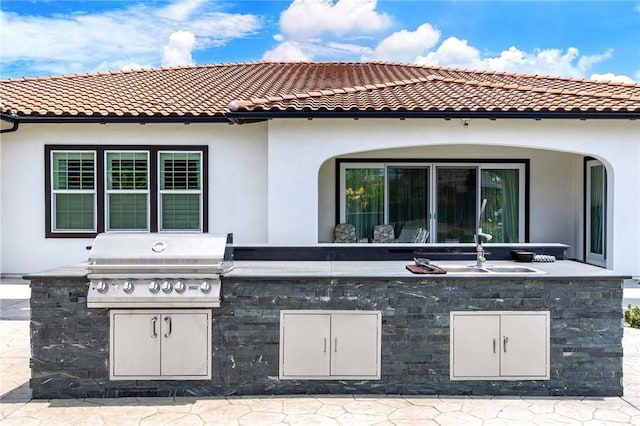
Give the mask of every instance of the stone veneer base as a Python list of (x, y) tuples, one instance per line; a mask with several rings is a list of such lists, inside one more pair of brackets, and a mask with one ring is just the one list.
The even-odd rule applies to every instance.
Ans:
[[(261, 280), (223, 277), (222, 286), (222, 307), (213, 309), (212, 324), (213, 377), (206, 381), (109, 381), (109, 317), (107, 309), (86, 308), (87, 280), (75, 278), (34, 278), (31, 284), (31, 388), (36, 399), (101, 397), (308, 394), (500, 395), (563, 396), (622, 396), (622, 298), (621, 279), (547, 280), (532, 278), (439, 278), (431, 276), (423, 279), (358, 279), (336, 278)], [(284, 309), (379, 310), (383, 311), (382, 334), (382, 380), (330, 381), (278, 380), (280, 311)], [(551, 379), (543, 381), (449, 381), (449, 314), (451, 310), (551, 311)]]

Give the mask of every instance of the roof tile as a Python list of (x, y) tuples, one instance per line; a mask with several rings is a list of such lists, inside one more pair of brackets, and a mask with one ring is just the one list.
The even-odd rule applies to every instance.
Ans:
[(309, 111), (378, 111), (437, 112), (462, 111), (519, 112), (534, 111), (566, 112), (583, 111), (587, 112), (610, 111), (639, 114), (640, 110), (640, 85), (485, 71), (478, 71), (378, 62), (308, 62), (297, 63), (251, 62), (230, 64), (133, 70), (75, 75), (3, 80), (0, 84), (0, 99), (3, 114), (10, 113), (19, 116), (80, 117), (175, 117), (223, 117), (230, 112)]

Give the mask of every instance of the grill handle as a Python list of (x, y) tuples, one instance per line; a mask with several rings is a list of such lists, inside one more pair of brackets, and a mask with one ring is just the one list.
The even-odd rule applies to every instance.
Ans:
[(167, 338), (171, 335), (172, 331), (172, 322), (170, 317), (166, 316), (164, 318), (165, 324), (167, 324), (168, 329), (166, 333), (164, 335), (165, 338)]
[(151, 320), (151, 337), (153, 338), (157, 338), (158, 335), (157, 334), (156, 329), (157, 317), (153, 317)]

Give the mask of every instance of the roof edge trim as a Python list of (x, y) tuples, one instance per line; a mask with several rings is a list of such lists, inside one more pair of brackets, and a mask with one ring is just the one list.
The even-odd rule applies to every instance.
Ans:
[(112, 116), (104, 117), (82, 116), (20, 116), (0, 114), (0, 118), (7, 121), (32, 124), (37, 123), (61, 124), (62, 123), (108, 123), (112, 124), (117, 123), (214, 123), (228, 123), (233, 120), (231, 117), (219, 116), (214, 117), (210, 116), (205, 117), (191, 116), (190, 117), (182, 116), (169, 117), (165, 116), (124, 116), (116, 117)]
[(349, 119), (362, 118), (399, 118), (404, 119), (417, 118), (432, 118), (443, 119), (466, 118), (505, 119), (600, 119), (635, 120), (640, 119), (640, 112), (573, 112), (531, 111), (356, 111), (349, 110), (345, 111), (239, 111), (226, 114), (230, 120), (239, 120), (283, 118), (345, 118)]

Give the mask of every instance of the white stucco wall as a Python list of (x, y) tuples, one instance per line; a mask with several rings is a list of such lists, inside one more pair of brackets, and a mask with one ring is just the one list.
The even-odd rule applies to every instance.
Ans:
[[(636, 217), (640, 207), (640, 197), (637, 190), (640, 180), (637, 160), (640, 144), (638, 137), (640, 126), (636, 121), (572, 120), (471, 120), (466, 128), (460, 120), (364, 120), (316, 119), (310, 120), (273, 120), (269, 127), (269, 243), (311, 243), (317, 241), (319, 233), (325, 236), (335, 212), (329, 207), (325, 213), (332, 219), (318, 218), (319, 201), (312, 196), (321, 185), (320, 200), (334, 196), (321, 179), (332, 181), (335, 172), (329, 167), (320, 168), (327, 159), (378, 150), (386, 150), (374, 154), (381, 157), (395, 156), (393, 149), (414, 147), (416, 155), (422, 157), (438, 153), (472, 158), (498, 152), (510, 158), (511, 154), (505, 147), (514, 146), (537, 151), (520, 151), (532, 160), (530, 226), (532, 242), (564, 242), (574, 246), (572, 256), (581, 257), (582, 223), (582, 155), (589, 155), (605, 161), (608, 172), (608, 189), (610, 194), (608, 239), (609, 257), (608, 266), (621, 272), (636, 275), (640, 274), (640, 226)], [(439, 151), (430, 151), (434, 145), (440, 146)], [(493, 146), (489, 151), (481, 146)]]
[(637, 217), (640, 210), (640, 123), (633, 121), (575, 120), (473, 120), (464, 128), (460, 120), (334, 119), (275, 119), (267, 122), (241, 125), (217, 124), (153, 124), (21, 125), (18, 132), (3, 135), (0, 150), (0, 226), (2, 273), (26, 273), (85, 260), (90, 239), (45, 239), (44, 144), (125, 144), (148, 145), (177, 144), (209, 146), (209, 227), (211, 232), (233, 232), (237, 243), (314, 244), (320, 239), (330, 240), (335, 218), (335, 178), (334, 159), (350, 157), (413, 158), (527, 158), (531, 160), (530, 229), (532, 242), (565, 242), (575, 248), (571, 255), (580, 258), (582, 247), (582, 191), (583, 155), (595, 156), (607, 165), (608, 175), (610, 229), (608, 233), (609, 267), (625, 273), (640, 275), (640, 222)]
[[(2, 162), (3, 164), (2, 157), (3, 159), (2, 152), (2, 135), (0, 135), (0, 274), (4, 270), (2, 266), (3, 259), (2, 252), (2, 245), (3, 237), (2, 239), (3, 221), (3, 196), (4, 198), (3, 189), (3, 173)], [(4, 128), (4, 122), (2, 126)]]
[(18, 132), (3, 135), (1, 164), (2, 178), (2, 274), (34, 272), (86, 260), (88, 253), (85, 247), (91, 244), (92, 239), (45, 238), (45, 206), (44, 145), (49, 144), (111, 145), (129, 144), (134, 145), (209, 145), (209, 232), (234, 232), (235, 241), (251, 243), (266, 241), (266, 169), (266, 123), (237, 126), (225, 124), (157, 124), (101, 125), (97, 124), (45, 125), (21, 125)]

